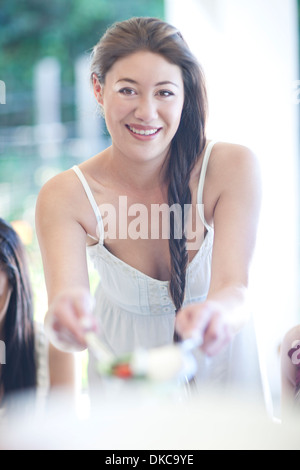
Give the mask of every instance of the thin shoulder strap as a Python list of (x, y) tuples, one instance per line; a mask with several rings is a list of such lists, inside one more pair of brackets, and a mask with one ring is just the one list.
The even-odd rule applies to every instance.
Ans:
[(204, 214), (203, 195), (204, 186), (205, 180), (208, 164), (212, 149), (216, 142), (217, 141), (211, 141), (207, 146), (203, 159), (202, 165), (199, 182), (197, 196), (197, 202), (201, 219), (207, 230), (212, 230), (212, 227), (206, 222)]
[(72, 167), (72, 168), (78, 177), (82, 184), (87, 196), (90, 203), (93, 209), (97, 222), (97, 235), (99, 236), (99, 240), (103, 245), (104, 234), (104, 230), (102, 217), (94, 197), (85, 177), (80, 169), (77, 165), (76, 165)]

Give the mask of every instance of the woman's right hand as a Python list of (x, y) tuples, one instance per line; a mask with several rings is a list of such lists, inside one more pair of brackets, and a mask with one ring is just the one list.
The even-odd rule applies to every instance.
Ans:
[(97, 328), (95, 319), (92, 314), (94, 306), (94, 300), (87, 288), (70, 288), (64, 291), (57, 296), (50, 305), (45, 318), (45, 329), (51, 343), (57, 348), (66, 352), (75, 352), (83, 350), (87, 347), (85, 339), (86, 332), (91, 330), (96, 331)]

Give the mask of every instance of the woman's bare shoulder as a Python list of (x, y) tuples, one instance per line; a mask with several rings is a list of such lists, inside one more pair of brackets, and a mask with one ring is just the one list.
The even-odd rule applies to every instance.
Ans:
[(244, 145), (234, 143), (224, 142), (215, 142), (211, 156), (211, 160), (220, 162), (220, 164), (229, 163), (233, 164), (239, 161), (248, 161), (253, 163), (257, 162), (257, 157), (253, 150), (248, 147)]
[[(78, 220), (78, 211), (80, 214), (84, 198), (82, 198), (82, 190), (79, 179), (73, 170), (69, 169), (58, 174), (49, 179), (42, 187), (38, 195), (36, 205), (36, 220), (40, 222), (46, 220), (50, 223), (55, 221), (59, 223), (63, 220), (64, 224), (68, 220)], [(45, 214), (47, 214), (47, 218), (45, 218)]]
[(208, 170), (208, 175), (214, 177), (212, 178), (218, 177), (224, 180), (228, 177), (232, 180), (235, 176), (241, 178), (251, 177), (251, 175), (255, 178), (260, 178), (260, 166), (258, 157), (253, 150), (246, 146), (239, 144), (224, 142), (216, 142), (213, 148), (210, 159)]
[[(259, 178), (260, 172), (260, 168), (258, 159), (255, 153), (249, 148), (243, 145), (220, 141), (215, 141), (210, 154), (206, 175), (206, 179), (209, 183), (208, 185), (213, 193), (222, 189), (224, 185), (228, 188), (228, 181), (232, 181), (235, 176), (239, 179), (244, 179), (248, 175), (253, 174), (257, 178)], [(204, 156), (207, 150), (208, 146), (212, 141), (208, 140), (206, 145), (200, 157), (191, 174), (191, 181), (196, 185), (198, 184), (202, 167)]]
[(81, 182), (73, 169), (68, 169), (50, 178), (42, 187), (39, 192), (37, 199), (37, 209), (41, 206), (50, 210), (54, 209), (55, 212), (63, 212), (67, 211), (68, 214), (71, 214), (73, 210), (76, 211), (80, 208), (85, 198), (82, 197), (84, 192)]
[(75, 172), (71, 169), (64, 171), (59, 173), (47, 180), (41, 188), (39, 192), (39, 197), (45, 198), (49, 197), (57, 199), (57, 198), (62, 196), (66, 197), (73, 192), (74, 195), (74, 190), (78, 185), (77, 179)]

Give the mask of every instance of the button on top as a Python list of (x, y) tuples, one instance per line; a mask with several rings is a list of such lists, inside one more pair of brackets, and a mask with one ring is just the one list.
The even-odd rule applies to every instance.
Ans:
[(160, 288), (162, 292), (167, 292), (167, 290), (168, 290), (166, 286), (162, 285), (161, 284)]

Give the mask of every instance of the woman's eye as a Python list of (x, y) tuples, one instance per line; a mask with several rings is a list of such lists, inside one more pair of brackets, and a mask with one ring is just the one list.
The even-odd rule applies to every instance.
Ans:
[(174, 94), (174, 93), (168, 90), (160, 90), (158, 93), (160, 96), (165, 97), (173, 96)]
[(135, 91), (133, 89), (129, 88), (123, 88), (119, 90), (119, 93), (127, 96), (130, 96), (135, 94)]

